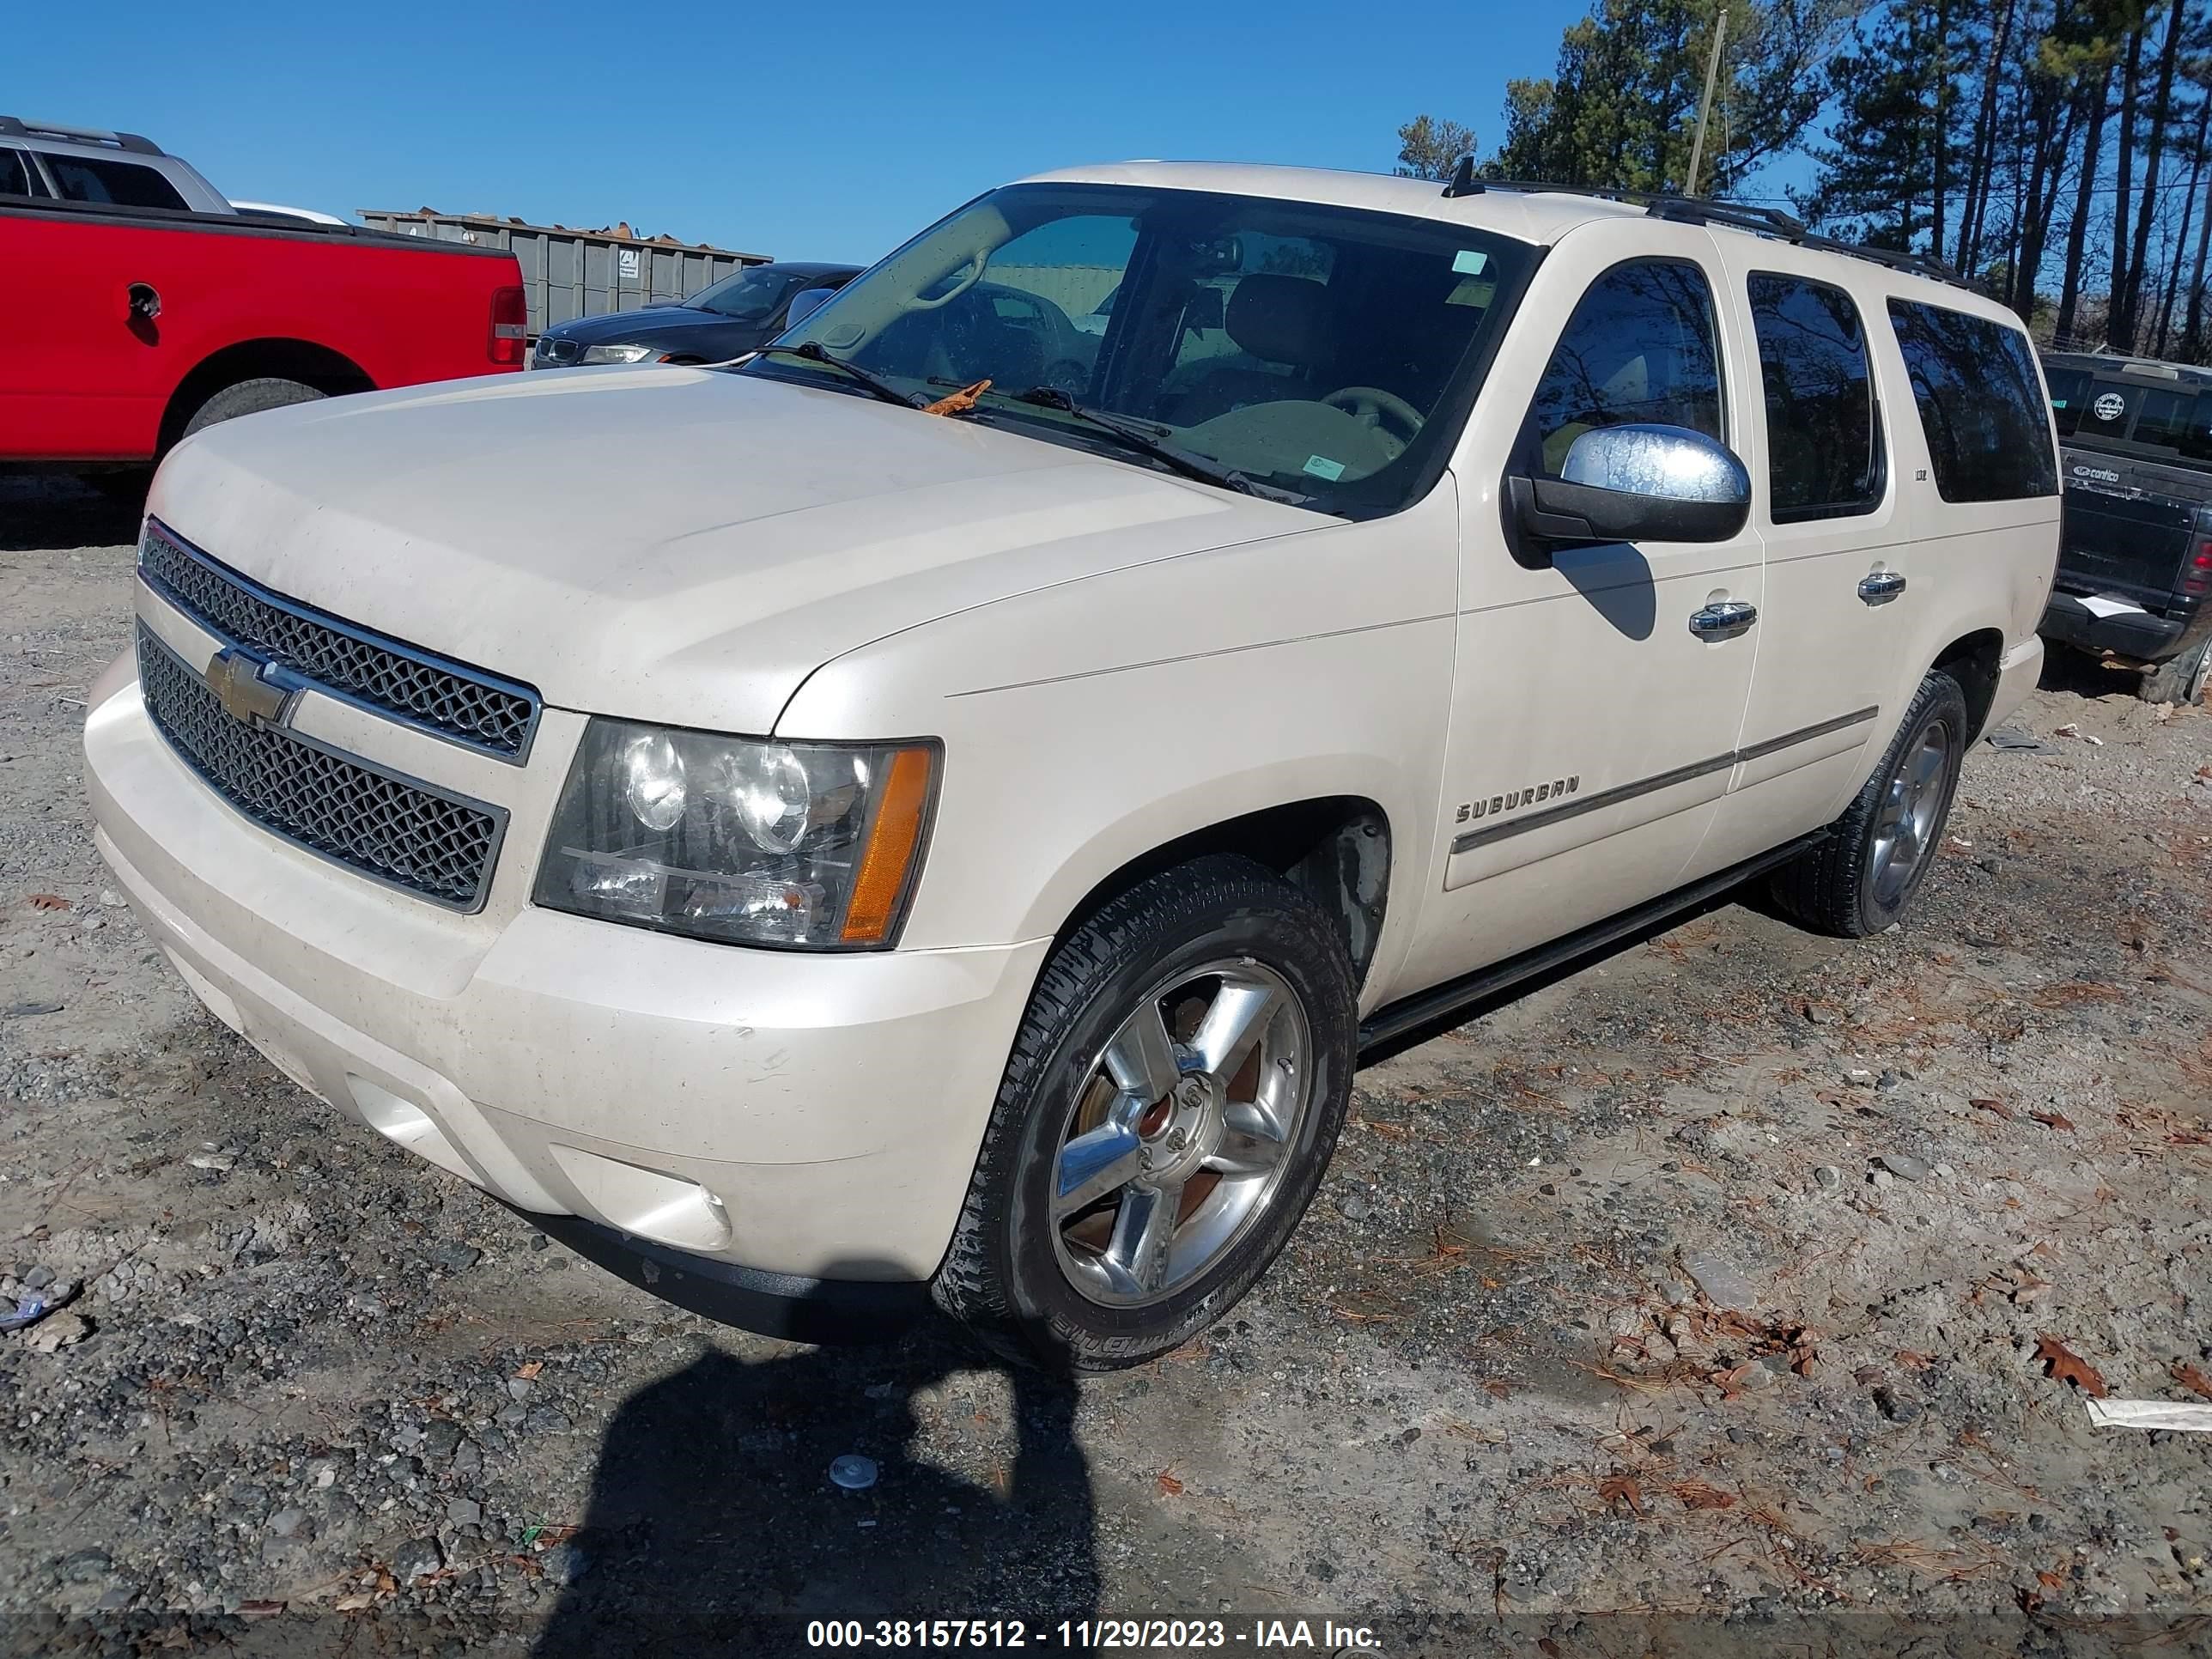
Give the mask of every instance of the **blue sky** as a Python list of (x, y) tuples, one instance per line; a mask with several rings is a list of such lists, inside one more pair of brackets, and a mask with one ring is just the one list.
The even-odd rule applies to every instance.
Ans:
[(1388, 171), (1399, 123), (1424, 110), (1472, 124), (1486, 148), (1498, 140), (1506, 79), (1551, 72), (1562, 30), (1584, 10), (1584, 0), (1481, 6), (1410, 0), (1389, 8), (1218, 0), (1209, 5), (1044, 5), (992, 0), (941, 5), (588, 4), (540, 0), (528, 6), (404, 0), (364, 8), (237, 0), (99, 0), (99, 3), (12, 7), (0, 69), (0, 112), (141, 131), (191, 161), (228, 195), (339, 211), (428, 206), (588, 226), (614, 223), (781, 258), (870, 260), (982, 188), (1054, 165), (1135, 157), (1257, 161)]

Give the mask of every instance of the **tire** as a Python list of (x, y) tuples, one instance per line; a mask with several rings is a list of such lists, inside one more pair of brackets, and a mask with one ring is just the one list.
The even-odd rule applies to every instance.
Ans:
[(2212, 639), (2208, 639), (2178, 656), (2145, 671), (2137, 686), (2138, 697), (2148, 702), (2190, 705), (2200, 700), (2205, 689), (2209, 672), (2212, 672)]
[[(1861, 939), (1882, 931), (1896, 922), (1934, 866), (1956, 789), (1970, 721), (1964, 695), (1950, 674), (1938, 669), (1927, 674), (1908, 707), (1898, 732), (1867, 783), (1820, 842), (1776, 872), (1770, 886), (1777, 906), (1804, 926), (1837, 936)], [(1889, 857), (1882, 857), (1882, 837), (1893, 828), (1893, 800), (1911, 804), (1903, 820), (1911, 832), (1892, 842)], [(1909, 844), (1915, 853), (1901, 872), (1898, 864)]]
[[(1175, 1348), (1238, 1302), (1280, 1252), (1306, 1208), (1332, 1153), (1346, 1111), (1356, 1044), (1356, 985), (1339, 928), (1311, 898), (1249, 859), (1210, 855), (1153, 876), (1105, 905), (1060, 944), (1046, 964), (1018, 1030), (951, 1247), (932, 1284), (937, 1304), (1002, 1353), (1060, 1370), (1097, 1371), (1140, 1364)], [(1143, 1173), (1055, 1215), (1063, 1145), (1080, 1132), (1091, 1148), (1118, 1134), (1112, 1171), (1140, 1159)], [(1137, 1031), (1147, 1003), (1172, 1049), (1144, 1067)], [(1165, 1216), (1173, 1249), (1146, 1249), (1146, 1215)], [(1249, 1008), (1265, 1011), (1237, 1029), (1258, 1031), (1243, 1051), (1221, 1039)], [(1220, 1075), (1196, 1069), (1209, 1049), (1224, 1057)], [(1271, 1136), (1238, 1131), (1238, 1125), (1268, 1124)], [(1140, 1079), (1170, 1079), (1164, 1096)], [(1122, 1070), (1108, 1071), (1109, 1045)]]
[(327, 394), (303, 383), (283, 378), (267, 377), (243, 380), (220, 389), (205, 399), (188, 419), (181, 435), (187, 438), (211, 425), (244, 415), (322, 398)]

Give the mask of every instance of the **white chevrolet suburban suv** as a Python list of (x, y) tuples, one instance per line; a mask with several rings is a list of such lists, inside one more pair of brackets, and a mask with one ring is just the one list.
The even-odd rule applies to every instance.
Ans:
[(180, 445), (159, 472), (140, 550), (135, 644), (95, 690), (84, 736), (100, 850), (178, 970), (210, 1008), (304, 1086), (637, 1283), (738, 1323), (799, 1338), (878, 1328), (933, 1301), (1000, 1344), (1080, 1369), (1157, 1356), (1232, 1305), (1286, 1244), (1337, 1140), (1358, 1057), (1516, 979), (1757, 875), (1808, 926), (1856, 936), (1888, 927), (1930, 871), (1966, 748), (2033, 684), (2059, 532), (2054, 439), (2035, 355), (2013, 315), (1893, 256), (1853, 257), (1780, 216), (1699, 204), (1246, 167), (1129, 164), (1048, 174), (978, 198), (896, 252), (763, 354), (717, 368), (595, 370), (338, 398), (222, 424)]

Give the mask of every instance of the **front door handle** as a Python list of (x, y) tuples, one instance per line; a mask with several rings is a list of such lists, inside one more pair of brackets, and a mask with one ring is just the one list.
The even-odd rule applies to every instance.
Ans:
[(1893, 571), (1884, 570), (1873, 573), (1861, 580), (1857, 586), (1858, 595), (1868, 605), (1878, 605), (1887, 603), (1901, 594), (1907, 587), (1907, 578), (1903, 574)]
[(1754, 624), (1759, 615), (1755, 605), (1739, 600), (1725, 600), (1711, 604), (1692, 613), (1688, 621), (1691, 632), (1703, 641), (1720, 641), (1739, 636)]

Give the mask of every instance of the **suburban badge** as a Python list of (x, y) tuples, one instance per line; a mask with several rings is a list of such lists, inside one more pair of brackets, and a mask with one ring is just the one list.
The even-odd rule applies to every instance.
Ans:
[(1462, 805), (1456, 809), (1455, 822), (1466, 823), (1530, 805), (1571, 794), (1579, 790), (1579, 775), (1528, 786)]

